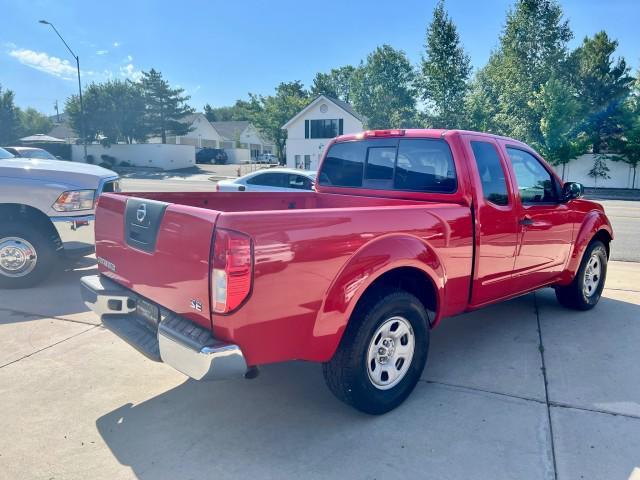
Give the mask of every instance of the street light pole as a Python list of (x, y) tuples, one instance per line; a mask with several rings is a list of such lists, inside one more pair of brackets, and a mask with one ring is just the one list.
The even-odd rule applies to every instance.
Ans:
[(79, 61), (79, 57), (75, 54), (58, 31), (53, 24), (45, 20), (40, 20), (39, 23), (51, 26), (51, 27), (64, 44), (76, 61), (77, 69), (78, 82), (79, 94), (80, 108), (81, 120), (81, 135), (83, 144), (84, 154), (84, 158), (85, 164), (87, 161), (87, 148), (85, 126), (85, 116), (84, 112), (83, 103), (81, 81)]

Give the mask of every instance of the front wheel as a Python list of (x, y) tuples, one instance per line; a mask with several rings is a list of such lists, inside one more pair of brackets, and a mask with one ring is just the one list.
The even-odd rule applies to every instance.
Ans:
[(579, 268), (575, 278), (570, 285), (563, 287), (556, 287), (556, 296), (559, 302), (565, 307), (580, 310), (588, 310), (594, 307), (598, 302), (601, 296), (604, 286), (606, 278), (608, 258), (605, 245), (601, 241), (597, 240), (589, 244), (585, 251)]
[(33, 226), (18, 223), (14, 225), (0, 226), (0, 288), (21, 288), (30, 287), (40, 282), (49, 274), (55, 259), (55, 248), (52, 241), (45, 233)]
[(323, 366), (324, 377), (330, 390), (341, 400), (361, 411), (371, 414), (383, 414), (397, 407), (409, 396), (419, 380), (426, 362), (429, 343), (429, 322), (427, 313), (422, 304), (416, 297), (404, 291), (387, 292), (387, 293), (376, 301), (367, 301), (351, 318), (340, 345), (333, 358)]

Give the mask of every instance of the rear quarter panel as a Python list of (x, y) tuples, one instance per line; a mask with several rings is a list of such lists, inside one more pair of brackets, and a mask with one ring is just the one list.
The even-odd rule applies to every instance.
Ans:
[(467, 301), (472, 254), (471, 215), (468, 207), (451, 204), (425, 204), (419, 205), (364, 208), (294, 210), (283, 213), (269, 212), (223, 213), (218, 219), (217, 227), (248, 233), (253, 238), (255, 257), (253, 289), (248, 302), (233, 314), (212, 316), (214, 333), (217, 337), (235, 342), (242, 348), (250, 365), (297, 359), (325, 361), (332, 357), (355, 305), (367, 286), (386, 271), (399, 266), (415, 266), (430, 275), (439, 289), (442, 316), (464, 310)]

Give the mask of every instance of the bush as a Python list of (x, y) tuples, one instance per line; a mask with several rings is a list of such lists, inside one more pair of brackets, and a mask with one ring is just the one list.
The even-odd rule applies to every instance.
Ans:
[(102, 162), (101, 166), (106, 165), (108, 166), (105, 168), (111, 168), (116, 165), (117, 161), (115, 157), (106, 154), (102, 154), (101, 156)]
[(88, 156), (87, 154), (86, 162), (89, 164), (94, 164), (95, 162), (95, 160), (94, 156), (89, 154)]
[(121, 161), (119, 164), (120, 167), (129, 167), (132, 165), (127, 161)]

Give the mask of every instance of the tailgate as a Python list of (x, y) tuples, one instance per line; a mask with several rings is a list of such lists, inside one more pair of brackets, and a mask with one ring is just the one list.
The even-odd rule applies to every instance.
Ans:
[(209, 263), (213, 233), (216, 219), (220, 212), (201, 208), (115, 194), (103, 194), (100, 199), (96, 212), (96, 254), (100, 273), (154, 302), (206, 328), (211, 329), (211, 313), (209, 282), (210, 271)]

